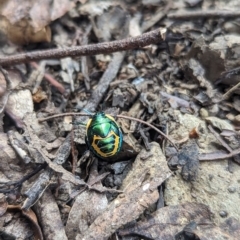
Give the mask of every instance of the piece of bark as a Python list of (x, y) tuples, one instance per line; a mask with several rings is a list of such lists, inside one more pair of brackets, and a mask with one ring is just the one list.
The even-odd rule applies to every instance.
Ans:
[[(69, 239), (75, 239), (77, 233), (83, 239), (83, 233), (89, 226), (104, 210), (107, 206), (108, 202), (105, 194), (89, 190), (87, 190), (77, 196), (69, 214), (66, 226), (66, 233)], [(99, 176), (97, 170), (97, 166), (98, 164), (96, 160), (91, 167), (90, 175), (88, 183), (95, 180)], [(101, 182), (97, 182), (97, 183), (93, 185), (95, 187), (102, 186)]]
[(49, 189), (44, 192), (44, 193), (37, 203), (35, 204), (34, 208), (36, 212), (43, 231), (44, 239), (59, 240), (59, 239), (63, 240), (67, 240), (68, 239), (66, 235), (60, 214), (59, 209), (53, 196), (50, 190)]

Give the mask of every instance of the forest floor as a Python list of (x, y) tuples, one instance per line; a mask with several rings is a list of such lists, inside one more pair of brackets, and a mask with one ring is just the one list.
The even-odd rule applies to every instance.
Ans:
[[(228, 240), (240, 239), (240, 130), (240, 2), (236, 0), (225, 1), (183, 0), (173, 1), (151, 0), (100, 1), (94, 0), (64, 1), (21, 1), (7, 0), (0, 3), (0, 144), (0, 239), (79, 239), (120, 239), (127, 240), (150, 239), (169, 240), (173, 239)], [(113, 156), (99, 157), (102, 151), (98, 144), (105, 139), (92, 130), (91, 125), (96, 123), (95, 117), (98, 112), (105, 112), (108, 123), (99, 122), (102, 133), (107, 125), (114, 147)]]

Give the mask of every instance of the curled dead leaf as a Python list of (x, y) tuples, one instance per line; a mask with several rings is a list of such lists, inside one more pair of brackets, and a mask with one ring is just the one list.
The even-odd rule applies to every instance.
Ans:
[(8, 205), (7, 210), (14, 211), (21, 211), (22, 215), (26, 217), (32, 223), (33, 227), (34, 235), (34, 239), (36, 239), (43, 240), (43, 236), (42, 234), (41, 227), (39, 226), (37, 218), (35, 213), (30, 209), (26, 211), (22, 209), (20, 204), (18, 205)]

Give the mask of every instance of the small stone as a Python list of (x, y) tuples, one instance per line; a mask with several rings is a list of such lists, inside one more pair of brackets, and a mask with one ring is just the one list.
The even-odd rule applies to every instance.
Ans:
[(216, 116), (219, 111), (219, 105), (217, 104), (215, 104), (210, 107), (209, 108), (209, 114), (212, 116)]
[(240, 124), (240, 115), (236, 115), (238, 116), (235, 116), (234, 121), (236, 124)]
[(214, 178), (214, 175), (213, 174), (209, 174), (208, 176), (210, 181)]
[(223, 28), (226, 32), (236, 34), (236, 33), (240, 33), (240, 28), (238, 24), (231, 22), (227, 22), (223, 24)]
[(208, 112), (205, 108), (201, 108), (199, 114), (200, 112), (200, 115), (203, 119), (209, 116), (209, 113)]
[(230, 113), (226, 115), (226, 118), (231, 121), (233, 121), (235, 117), (233, 114)]
[(239, 96), (235, 96), (237, 97), (234, 97), (233, 102), (233, 106), (236, 111), (240, 112), (240, 101)]
[(197, 198), (197, 195), (195, 193), (191, 193), (191, 195), (193, 198)]
[(236, 190), (236, 188), (232, 186), (229, 186), (228, 189), (229, 193), (234, 193)]
[(114, 172), (114, 174), (121, 174), (129, 163), (129, 161), (125, 161), (123, 162), (118, 162), (111, 165), (111, 168)]
[(223, 218), (227, 217), (228, 213), (226, 211), (222, 210), (219, 212), (219, 215)]

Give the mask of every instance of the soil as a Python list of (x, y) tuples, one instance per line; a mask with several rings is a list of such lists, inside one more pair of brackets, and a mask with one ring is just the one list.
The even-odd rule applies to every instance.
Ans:
[[(51, 2), (25, 1), (17, 4), (12, 0), (0, 4), (0, 90), (0, 159), (0, 239), (76, 239), (81, 240), (100, 239), (157, 239), (161, 240), (180, 239), (218, 240), (223, 239), (238, 240), (240, 232), (240, 98), (240, 70), (239, 66), (240, 48), (240, 2), (235, 0), (227, 1), (180, 0), (176, 1), (148, 0), (102, 1), (90, 0)], [(86, 138), (87, 125), (97, 112), (104, 112), (108, 120), (113, 118), (123, 135), (122, 146), (112, 156), (101, 158), (95, 155), (89, 146), (97, 146)], [(115, 146), (120, 142), (114, 128), (110, 125)]]

